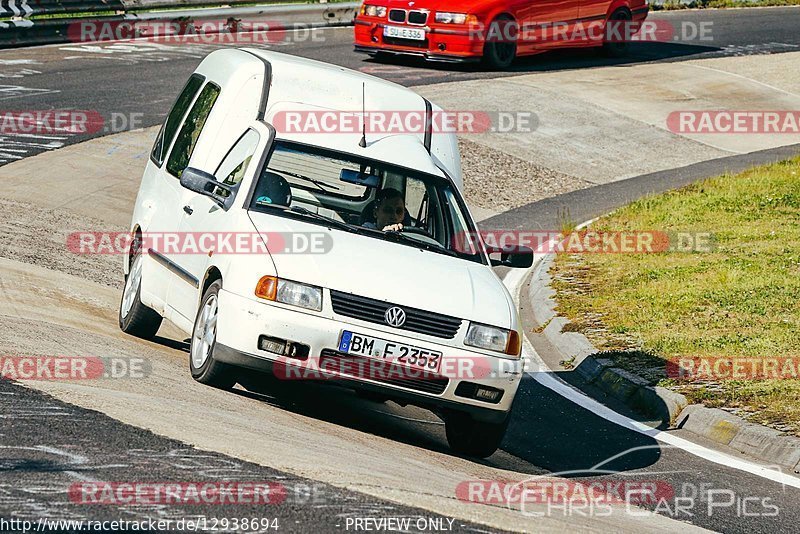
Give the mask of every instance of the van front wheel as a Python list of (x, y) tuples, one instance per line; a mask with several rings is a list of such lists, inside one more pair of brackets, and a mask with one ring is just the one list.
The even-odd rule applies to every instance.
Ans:
[(468, 414), (460, 412), (453, 412), (445, 415), (445, 429), (448, 442), (452, 450), (457, 453), (482, 458), (489, 458), (499, 447), (505, 434), (509, 419), (508, 415), (502, 422), (496, 423), (477, 421)]
[(194, 324), (190, 347), (190, 370), (193, 378), (200, 383), (221, 389), (231, 389), (236, 383), (237, 379), (234, 368), (224, 363), (214, 359), (214, 351), (216, 344), (217, 321), (220, 312), (218, 295), (222, 287), (221, 281), (217, 280), (210, 285), (204, 294)]

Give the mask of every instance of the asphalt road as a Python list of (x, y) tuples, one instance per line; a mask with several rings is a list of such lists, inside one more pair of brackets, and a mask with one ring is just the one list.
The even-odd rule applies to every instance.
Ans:
[[(192, 531), (185, 522), (193, 521), (210, 529), (216, 526), (223, 531), (337, 532), (349, 530), (353, 520), (367, 516), (389, 517), (409, 521), (409, 532), (427, 532), (423, 525), (447, 525), (452, 532), (485, 532), (485, 527), (453, 520), (419, 509), (397, 505), (388, 501), (292, 475), (224, 455), (202, 451), (187, 445), (117, 421), (103, 414), (69, 405), (5, 380), (0, 380), (0, 412), (3, 422), (0, 439), (0, 519), (30, 521), (42, 532), (64, 532), (76, 530), (69, 521), (171, 521), (171, 531)], [(110, 504), (114, 497), (96, 503), (92, 482), (133, 481), (154, 484), (247, 484), (268, 485), (268, 496), (259, 502), (233, 502), (231, 498), (213, 506), (195, 504), (189, 498), (184, 505), (165, 506), (162, 502), (147, 503), (145, 499), (129, 504)], [(235, 518), (256, 519), (257, 528), (222, 528), (226, 519), (232, 525)], [(9, 528), (0, 524), (1, 532), (21, 532), (23, 528)], [(44, 518), (53, 522), (39, 524)], [(140, 530), (157, 531), (153, 527)]]
[[(0, 51), (0, 111), (24, 111), (48, 109), (74, 109), (91, 111), (103, 117), (104, 124), (87, 136), (61, 133), (10, 135), (0, 136), (0, 165), (41, 152), (109, 133), (159, 124), (185, 80), (204, 56), (221, 45), (210, 44), (138, 41), (114, 43), (57, 45)], [(352, 28), (336, 28), (297, 33), (282, 33), (272, 38), (245, 38), (242, 45), (269, 48), (357, 69), (408, 86), (515, 75), (539, 71), (579, 69), (618, 64), (659, 61), (678, 61), (689, 58), (778, 53), (800, 50), (800, 34), (797, 30), (800, 8), (764, 8), (741, 10), (691, 10), (652, 14), (650, 19), (675, 30), (677, 38), (663, 42), (634, 42), (629, 57), (616, 60), (602, 57), (592, 50), (557, 51), (518, 60), (508, 72), (483, 72), (472, 66), (424, 63), (420, 60), (399, 58), (382, 63), (352, 52)], [(709, 40), (701, 40), (699, 31), (706, 31)]]
[[(278, 482), (291, 489), (314, 485), (312, 481), (240, 460), (234, 456), (205, 452), (6, 382), (0, 382), (0, 472), (0, 517), (105, 518), (158, 516), (166, 518), (193, 517), (208, 510), (159, 506), (115, 506), (87, 509), (67, 501), (63, 491), (76, 481), (111, 480), (185, 481), (192, 478)], [(526, 377), (520, 389), (503, 452), (475, 464), (526, 477), (553, 473), (578, 480), (658, 482), (678, 496), (692, 500), (690, 505), (677, 512), (674, 498), (657, 513), (721, 532), (778, 532), (795, 530), (800, 518), (800, 491), (665, 445), (639, 433), (626, 430), (586, 410)], [(66, 109), (94, 110), (124, 129), (158, 124), (188, 74), (213, 46), (180, 46), (149, 43), (53, 46), (0, 51), (0, 99), (5, 110)], [(229, 409), (244, 396), (267, 414), (267, 407), (393, 440), (398, 454), (402, 445), (417, 448), (433, 465), (446, 450), (443, 432), (431, 419), (392, 405), (378, 410), (342, 391), (316, 388), (265, 394), (257, 385), (207, 409)], [(714, 45), (640, 43), (627, 61), (676, 61), (689, 57), (786, 52), (800, 48), (800, 35), (796, 30), (800, 10), (791, 8), (732, 11), (687, 11), (653, 16), (674, 21), (714, 22)], [(348, 517), (380, 516), (440, 518), (437, 514), (322, 484), (316, 491), (326, 496), (315, 507), (297, 496), (266, 514), (279, 519), (282, 530), (331, 532), (341, 528)], [(379, 64), (352, 53), (348, 29), (324, 30), (325, 42), (299, 42), (279, 47), (284, 51), (356, 68), (408, 85), (494, 77), (499, 73), (477, 72), (458, 67), (431, 67), (412, 60)], [(589, 207), (571, 212), (577, 217), (597, 213), (636, 194), (631, 188), (607, 195), (616, 185), (592, 189), (564, 198), (512, 211), (493, 222), (510, 229), (517, 220), (553, 225), (542, 213), (568, 205)], [(589, 52), (560, 52), (520, 61), (506, 76), (539, 70), (575, 69), (614, 63)], [(88, 136), (52, 135), (0, 139), (0, 158), (9, 161), (83, 140)], [(263, 509), (238, 508), (234, 511), (223, 508), (214, 511), (225, 517), (266, 516)], [(650, 176), (636, 182), (641, 192), (658, 189), (666, 177)], [(709, 489), (733, 498), (730, 506), (709, 506)], [(184, 359), (180, 340), (163, 340), (164, 350)], [(567, 521), (588, 510), (553, 510)], [(483, 528), (456, 520), (453, 530), (472, 531)], [(172, 375), (165, 375), (160, 391), (174, 387)], [(709, 169), (687, 170), (687, 180)], [(346, 460), (355, 469), (360, 461), (357, 456)], [(626, 408), (606, 402), (625, 414)], [(176, 406), (175, 418), (186, 408)]]

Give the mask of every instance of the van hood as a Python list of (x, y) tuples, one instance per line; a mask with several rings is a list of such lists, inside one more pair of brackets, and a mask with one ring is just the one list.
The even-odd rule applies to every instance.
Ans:
[[(506, 288), (489, 267), (481, 264), (401, 244), (283, 217), (250, 211), (249, 215), (257, 231), (265, 236), (279, 277), (397, 304), (452, 316), (504, 328), (512, 328), (513, 302)], [(332, 247), (326, 254), (286, 253), (279, 250), (277, 245), (270, 246), (269, 234), (276, 232), (324, 233), (331, 237)]]

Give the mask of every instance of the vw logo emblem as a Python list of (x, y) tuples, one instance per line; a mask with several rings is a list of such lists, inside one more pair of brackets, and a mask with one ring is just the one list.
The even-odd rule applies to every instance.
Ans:
[(406, 314), (404, 310), (399, 307), (395, 306), (389, 308), (385, 313), (385, 320), (388, 325), (395, 327), (402, 327), (406, 320)]

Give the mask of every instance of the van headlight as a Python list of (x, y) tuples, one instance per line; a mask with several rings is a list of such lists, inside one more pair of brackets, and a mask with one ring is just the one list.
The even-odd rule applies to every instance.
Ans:
[(519, 358), (521, 351), (521, 345), (519, 333), (514, 330), (509, 330), (481, 324), (477, 323), (470, 323), (464, 342), (464, 344), (470, 346), (502, 353)]
[(361, 14), (374, 17), (383, 17), (386, 15), (387, 9), (385, 6), (380, 6), (368, 4), (363, 4), (361, 10)]
[(255, 292), (256, 296), (265, 299), (303, 308), (319, 311), (322, 309), (322, 289), (318, 287), (299, 283), (282, 279), (272, 276), (264, 276), (259, 281), (256, 287)]

